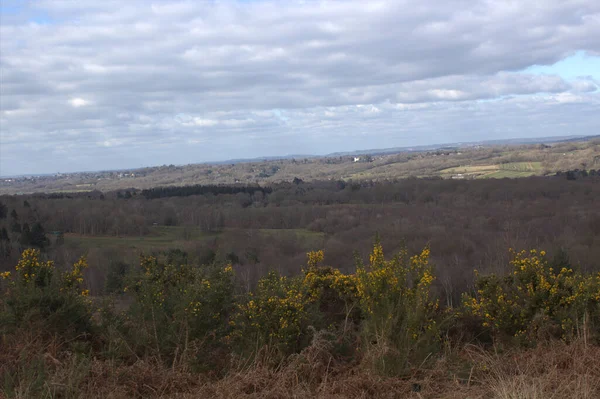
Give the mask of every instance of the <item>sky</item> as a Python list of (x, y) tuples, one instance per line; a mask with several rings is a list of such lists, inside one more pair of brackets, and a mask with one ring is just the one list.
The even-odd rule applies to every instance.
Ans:
[(174, 1), (159, 0), (1, 0), (0, 15), (0, 176), (131, 168), (167, 164), (182, 164), (292, 154), (324, 154), (340, 151), (510, 138), (600, 134), (600, 1), (596, 0), (380, 0), (299, 1), (248, 0)]

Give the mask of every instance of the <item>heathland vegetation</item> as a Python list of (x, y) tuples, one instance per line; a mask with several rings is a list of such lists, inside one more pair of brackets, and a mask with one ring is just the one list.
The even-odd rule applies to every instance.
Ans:
[[(314, 180), (293, 176), (288, 180), (266, 184), (200, 185), (116, 189), (112, 191), (45, 193), (0, 196), (0, 395), (19, 398), (138, 397), (354, 397), (477, 398), (598, 397), (600, 391), (600, 280), (600, 178), (592, 161), (579, 160), (549, 175), (506, 179), (446, 179), (442, 177), (395, 179)], [(476, 173), (530, 173), (545, 161), (516, 158), (495, 168), (480, 167)], [(445, 163), (438, 170), (465, 175), (469, 170)], [(598, 146), (574, 144), (594, 154)]]
[[(182, 251), (141, 257), (139, 267), (127, 275), (119, 294), (128, 304), (117, 304), (116, 297), (92, 298), (83, 278), (87, 259), (81, 258), (72, 267), (61, 271), (52, 261), (43, 260), (38, 249), (25, 250), (13, 271), (2, 272), (4, 290), (1, 313), (3, 394), (9, 397), (142, 397), (180, 394), (185, 397), (230, 396), (271, 397), (301, 396), (338, 397), (388, 397), (392, 391), (395, 396), (446, 397), (457, 394), (484, 397), (536, 397), (558, 392), (562, 397), (594, 397), (600, 393), (596, 346), (600, 337), (600, 274), (580, 273), (561, 257), (548, 260), (544, 251), (514, 252), (510, 270), (505, 275), (474, 276), (475, 290), (462, 293), (462, 302), (454, 306), (441, 305), (434, 288), (435, 268), (431, 265), (429, 247), (412, 256), (404, 249), (392, 257), (385, 257), (381, 243), (376, 238), (367, 263), (357, 258), (354, 274), (323, 265), (323, 251), (308, 252), (304, 271), (293, 278), (269, 272), (249, 291), (240, 286), (231, 264), (198, 265), (187, 262)], [(527, 347), (547, 345), (554, 340), (553, 354), (566, 362), (553, 368), (538, 362), (535, 370), (507, 372), (496, 353), (518, 349), (538, 358), (540, 353)], [(443, 375), (436, 375), (434, 368), (444, 366)], [(571, 380), (557, 380), (568, 375)]]

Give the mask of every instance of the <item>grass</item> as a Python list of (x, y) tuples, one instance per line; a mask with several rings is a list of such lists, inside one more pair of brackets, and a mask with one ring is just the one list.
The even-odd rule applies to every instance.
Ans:
[(496, 354), (484, 351), (479, 348), (471, 351), (472, 360), (483, 370), (476, 375), (494, 394), (490, 398), (501, 399), (584, 398), (597, 398), (600, 393), (600, 367), (596, 358), (600, 353), (600, 349), (596, 346), (590, 346), (581, 341), (568, 345), (561, 342), (557, 342), (531, 350), (514, 350), (510, 353)]
[(287, 235), (291, 235), (300, 240), (321, 240), (325, 237), (325, 233), (312, 231), (305, 229), (259, 229), (259, 232), (264, 235), (271, 237), (276, 236)]
[(500, 170), (500, 171), (495, 172), (484, 175), (479, 177), (480, 178), (514, 178), (527, 177), (536, 175), (536, 173), (534, 172), (518, 171), (504, 170)]
[(515, 178), (532, 176), (541, 174), (542, 170), (542, 162), (510, 162), (512, 163), (477, 165), (469, 165), (444, 169), (439, 172), (440, 176), (448, 178), (461, 174), (466, 178)]
[(499, 172), (499, 165), (471, 165), (469, 166), (464, 166), (445, 169), (440, 171), (439, 173), (441, 177), (446, 178), (458, 177), (465, 178), (481, 178)]
[(514, 162), (512, 163), (500, 164), (497, 172), (490, 173), (481, 177), (486, 178), (514, 178), (527, 177), (535, 175), (538, 175), (542, 173), (542, 162)]
[[(182, 248), (189, 242), (206, 242), (219, 238), (222, 234), (227, 232), (244, 231), (244, 229), (229, 229), (211, 232), (202, 231), (198, 228), (178, 226), (153, 226), (149, 235), (141, 236), (89, 236), (69, 233), (65, 234), (65, 245), (84, 249), (99, 248), (111, 248), (148, 250), (159, 249)], [(304, 229), (256, 229), (260, 234), (273, 239), (288, 237), (310, 244), (322, 242), (325, 234)]]
[(75, 234), (65, 234), (65, 244), (69, 246), (76, 246), (84, 249), (97, 248), (131, 248), (144, 250), (157, 249), (163, 249), (180, 247), (187, 241), (201, 241), (216, 237), (216, 233), (208, 233), (202, 232), (198, 229), (191, 229), (187, 231), (180, 227), (156, 227), (151, 229), (151, 234), (144, 236), (126, 236), (122, 237), (110, 236), (87, 236)]
[(511, 163), (501, 164), (500, 167), (501, 170), (506, 170), (522, 172), (541, 172), (542, 168), (542, 162), (513, 162)]
[[(575, 342), (569, 345), (555, 341), (529, 350), (514, 350), (498, 353), (470, 345), (455, 348), (437, 359), (431, 367), (416, 367), (405, 378), (379, 376), (360, 366), (340, 363), (332, 357), (331, 348), (317, 340), (299, 354), (292, 356), (275, 368), (265, 366), (260, 360), (234, 368), (221, 378), (193, 374), (184, 369), (162, 366), (152, 358), (137, 361), (130, 364), (115, 362), (62, 351), (55, 341), (40, 347), (40, 340), (33, 331), (24, 332), (18, 341), (0, 348), (0, 372), (5, 371), (7, 384), (0, 386), (0, 397), (31, 398), (133, 398), (138, 397), (159, 398), (163, 397), (191, 399), (196, 398), (312, 398), (329, 399), (348, 398), (485, 399), (587, 399), (598, 398), (600, 394), (600, 347), (586, 345), (582, 342)], [(465, 369), (469, 372), (464, 376), (457, 371)], [(33, 389), (40, 384), (44, 389)]]

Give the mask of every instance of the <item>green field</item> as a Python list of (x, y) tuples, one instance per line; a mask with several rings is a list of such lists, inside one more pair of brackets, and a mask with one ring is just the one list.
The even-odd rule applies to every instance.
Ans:
[(513, 162), (511, 163), (484, 165), (469, 165), (444, 169), (439, 172), (442, 177), (451, 178), (451, 177), (461, 175), (465, 178), (512, 178), (525, 177), (542, 174), (542, 166), (541, 162)]
[(191, 243), (208, 242), (222, 237), (228, 233), (245, 232), (257, 232), (265, 237), (272, 239), (283, 239), (290, 238), (304, 243), (308, 247), (321, 242), (325, 234), (304, 229), (259, 229), (255, 230), (235, 229), (225, 229), (213, 232), (206, 232), (196, 228), (177, 226), (157, 226), (151, 228), (150, 234), (143, 236), (88, 236), (65, 233), (65, 245), (84, 249), (101, 248), (134, 249), (145, 251), (175, 248), (183, 248)]

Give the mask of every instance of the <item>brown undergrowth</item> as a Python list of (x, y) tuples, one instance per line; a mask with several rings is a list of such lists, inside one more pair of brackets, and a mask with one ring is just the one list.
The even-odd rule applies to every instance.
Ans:
[[(534, 349), (516, 349), (504, 352), (499, 350), (467, 345), (447, 350), (427, 367), (414, 368), (404, 377), (387, 377), (376, 374), (359, 364), (346, 364), (337, 360), (331, 351), (330, 341), (317, 333), (311, 344), (298, 354), (290, 356), (277, 367), (271, 366), (267, 349), (250, 364), (241, 364), (221, 378), (187, 372), (177, 368), (165, 367), (155, 360), (139, 360), (129, 364), (117, 364), (62, 350), (61, 343), (51, 339), (42, 346), (40, 337), (30, 334), (20, 338), (20, 344), (4, 341), (0, 353), (0, 372), (4, 389), (12, 383), (11, 396), (18, 398), (38, 397), (47, 398), (252, 398), (260, 399), (277, 398), (484, 398), (511, 399), (564, 398), (600, 398), (600, 348), (577, 341), (570, 344), (554, 341), (543, 344)], [(7, 370), (18, 371), (12, 382)], [(35, 384), (43, 384), (42, 390)]]

